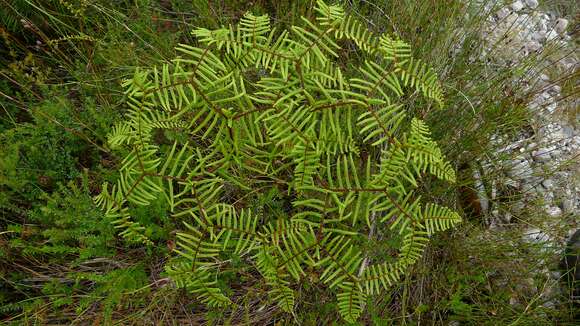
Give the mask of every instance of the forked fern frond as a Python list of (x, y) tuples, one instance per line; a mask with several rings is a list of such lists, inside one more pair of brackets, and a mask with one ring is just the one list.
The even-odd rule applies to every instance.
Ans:
[[(110, 147), (121, 154), (117, 181), (105, 185), (95, 200), (127, 240), (155, 245), (148, 237), (148, 225), (142, 225), (132, 218), (135, 208), (159, 205), (167, 212), (166, 221), (177, 221), (174, 252), (178, 258), (167, 264), (166, 270), (177, 286), (186, 288), (202, 302), (213, 307), (228, 307), (234, 305), (222, 289), (224, 274), (240, 271), (257, 270), (264, 282), (255, 285), (269, 292), (265, 300), (274, 301), (285, 312), (292, 313), (296, 307), (295, 285), (308, 279), (315, 279), (336, 294), (339, 314), (348, 322), (356, 322), (372, 296), (399, 284), (408, 267), (418, 261), (433, 235), (454, 227), (462, 220), (451, 208), (423, 202), (420, 183), (430, 176), (455, 183), (455, 172), (433, 139), (425, 122), (410, 115), (406, 99), (410, 93), (443, 106), (443, 92), (435, 74), (423, 61), (413, 58), (410, 45), (392, 35), (374, 33), (340, 7), (317, 0), (315, 21), (303, 18), (300, 25), (283, 32), (272, 27), (268, 17), (246, 13), (237, 24), (213, 30), (199, 28), (193, 31), (198, 45), (180, 44), (176, 49), (178, 57), (158, 67), (137, 70), (124, 84), (127, 107), (126, 119), (113, 127), (108, 138)], [(401, 244), (397, 256), (375, 255), (365, 246), (376, 232), (393, 235)], [(367, 57), (359, 67), (339, 59), (343, 44), (356, 45)]]

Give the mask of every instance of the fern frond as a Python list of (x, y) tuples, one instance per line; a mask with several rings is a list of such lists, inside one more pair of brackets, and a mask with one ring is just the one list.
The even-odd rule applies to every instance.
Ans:
[(319, 168), (320, 154), (319, 149), (314, 147), (311, 143), (305, 142), (299, 139), (290, 154), (295, 165), (294, 172), (294, 178), (295, 182), (294, 187), (299, 190), (314, 185), (314, 177)]
[[(177, 286), (186, 287), (204, 303), (218, 307), (233, 305), (217, 284), (224, 270), (237, 270), (236, 262), (246, 267), (255, 266), (263, 277), (270, 297), (286, 312), (293, 313), (296, 299), (293, 287), (311, 273), (319, 273), (320, 282), (337, 294), (339, 312), (346, 321), (353, 322), (362, 314), (368, 296), (397, 284), (409, 266), (419, 260), (433, 234), (450, 229), (462, 220), (451, 208), (421, 202), (419, 183), (427, 173), (445, 181), (455, 182), (455, 172), (433, 139), (426, 124), (411, 116), (402, 100), (409, 92), (417, 93), (429, 101), (443, 105), (443, 92), (436, 75), (425, 63), (412, 57), (410, 45), (394, 36), (374, 34), (361, 22), (344, 12), (342, 7), (317, 0), (315, 20), (302, 19), (303, 24), (284, 32), (272, 28), (268, 17), (246, 13), (237, 24), (213, 30), (199, 28), (193, 31), (198, 46), (181, 44), (177, 47), (178, 57), (156, 68), (138, 69), (124, 84), (128, 110), (125, 120), (113, 127), (108, 137), (110, 148), (121, 150), (124, 156), (119, 166), (119, 175), (113, 186), (105, 185), (95, 201), (126, 239), (152, 244), (146, 236), (149, 228), (134, 221), (129, 212), (164, 200), (173, 218), (185, 223), (176, 233), (177, 263), (166, 268)], [(375, 231), (381, 234), (392, 231), (402, 244), (398, 257), (373, 256), (361, 245), (363, 234), (371, 240)], [(368, 57), (360, 66), (344, 68), (338, 58), (343, 43), (356, 47)]]
[(294, 291), (289, 286), (290, 282), (286, 280), (287, 275), (278, 268), (279, 263), (275, 256), (270, 254), (271, 248), (264, 246), (258, 252), (256, 256), (256, 264), (258, 269), (265, 279), (267, 283), (271, 288), (269, 294), (273, 301), (277, 302), (280, 308), (284, 311), (290, 313), (294, 311), (295, 298)]
[(336, 236), (328, 235), (321, 241), (320, 248), (325, 253), (325, 258), (321, 259), (317, 264), (325, 267), (319, 278), (331, 288), (335, 288), (343, 282), (357, 282), (358, 278), (356, 274), (362, 261), (361, 251), (354, 247), (351, 239), (341, 235)]
[(181, 232), (177, 233), (177, 239), (175, 252), (179, 253), (183, 257), (187, 258), (191, 261), (193, 270), (197, 269), (199, 267), (204, 267), (213, 265), (217, 261), (215, 261), (221, 250), (221, 245), (216, 240), (212, 241), (209, 238), (208, 234), (200, 231), (191, 225), (184, 222), (188, 232)]
[(317, 245), (317, 240), (311, 229), (306, 229), (305, 231), (293, 233), (287, 233), (280, 237), (280, 241), (279, 245), (275, 247), (276, 254), (279, 258), (277, 269), (282, 269), (287, 271), (295, 280), (299, 280), (305, 274), (304, 269), (304, 265), (309, 266), (313, 266), (315, 261), (309, 251)]
[(404, 193), (408, 183), (412, 188), (417, 187), (417, 182), (409, 164), (406, 152), (402, 149), (402, 145), (397, 142), (393, 146), (389, 146), (388, 149), (382, 152), (379, 170), (381, 171), (373, 178), (373, 185), (379, 188), (387, 188), (398, 193)]
[(424, 207), (422, 214), (421, 223), (425, 226), (427, 233), (431, 235), (437, 232), (442, 232), (449, 229), (453, 227), (462, 221), (462, 219), (459, 214), (449, 208), (429, 203)]
[(385, 57), (384, 58), (390, 62), (400, 63), (401, 62), (405, 62), (404, 60), (411, 57), (411, 49), (410, 45), (403, 41), (397, 39), (393, 39), (390, 35), (384, 34), (380, 37), (378, 49)]
[(130, 242), (141, 243), (148, 245), (152, 244), (151, 240), (144, 235), (145, 228), (137, 222), (133, 221), (130, 215), (129, 210), (125, 205), (127, 201), (119, 185), (113, 185), (109, 193), (109, 183), (104, 183), (100, 194), (94, 197), (94, 201), (97, 206), (105, 212), (105, 216), (109, 219), (116, 229), (121, 229), (120, 235), (128, 241)]
[(414, 118), (411, 123), (411, 127), (410, 134), (407, 141), (407, 160), (412, 160), (413, 165), (416, 170), (423, 173), (428, 169), (431, 174), (436, 176), (440, 179), (451, 182), (455, 182), (455, 173), (451, 165), (444, 159), (442, 154), (436, 143), (430, 139), (430, 131), (424, 122), (420, 119)]
[(260, 236), (264, 239), (264, 243), (275, 246), (279, 246), (283, 238), (290, 237), (295, 237), (297, 233), (304, 232), (311, 232), (307, 225), (297, 218), (294, 218), (290, 220), (279, 219), (264, 226), (262, 231), (260, 232)]
[(400, 198), (398, 198), (385, 192), (385, 200), (381, 205), (375, 208), (376, 211), (385, 212), (387, 213), (382, 217), (381, 222), (387, 221), (393, 217), (395, 221), (390, 226), (391, 231), (398, 227), (400, 234), (405, 232), (409, 226), (418, 223), (421, 209), (420, 201), (420, 197), (413, 199), (414, 192), (410, 192)]
[(426, 231), (422, 231), (423, 228), (422, 225), (418, 225), (417, 228), (406, 228), (403, 237), (403, 243), (401, 249), (400, 248), (399, 260), (401, 263), (407, 266), (414, 264), (421, 256), (429, 241), (428, 236), (429, 235)]
[[(216, 206), (216, 219), (212, 227), (217, 229), (216, 239), (221, 237), (222, 249), (233, 248), (233, 252), (237, 254), (243, 254), (251, 251), (254, 247), (259, 246), (261, 240), (261, 235), (257, 233), (258, 215), (253, 215), (251, 211), (242, 209), (239, 213), (230, 205), (221, 204)], [(238, 238), (231, 238), (235, 235)]]
[(399, 281), (404, 272), (403, 265), (398, 262), (394, 263), (386, 263), (371, 265), (365, 269), (361, 277), (360, 281), (364, 289), (364, 292), (372, 295), (380, 293), (381, 289), (388, 289)]
[(372, 145), (377, 146), (383, 144), (383, 143), (392, 139), (393, 131), (397, 129), (405, 116), (404, 112), (401, 105), (387, 105), (377, 109), (369, 107), (367, 112), (364, 113), (359, 116), (359, 120), (357, 124), (361, 127), (360, 132), (365, 137), (364, 142), (373, 140)]
[(403, 62), (398, 62), (395, 71), (398, 75), (404, 86), (414, 88), (419, 91), (427, 98), (433, 99), (441, 108), (443, 105), (443, 93), (438, 81), (436, 73), (423, 62), (413, 58), (404, 60)]
[(355, 323), (361, 315), (363, 308), (366, 302), (367, 295), (363, 291), (358, 283), (348, 282), (343, 282), (339, 287), (341, 291), (337, 294), (338, 308), (339, 312), (341, 316), (346, 321), (350, 323)]
[(217, 287), (217, 281), (212, 279), (212, 274), (210, 270), (203, 268), (194, 269), (189, 262), (183, 262), (172, 265), (174, 266), (167, 266), (166, 271), (176, 285), (176, 286), (185, 288), (196, 296), (203, 303), (211, 307), (221, 307), (228, 306), (232, 304), (231, 300), (224, 295), (219, 287)]

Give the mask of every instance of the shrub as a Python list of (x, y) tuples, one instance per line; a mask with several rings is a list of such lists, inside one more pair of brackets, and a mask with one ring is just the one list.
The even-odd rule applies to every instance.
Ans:
[[(160, 216), (160, 223), (172, 218), (183, 222), (184, 228), (177, 232), (176, 259), (166, 266), (166, 270), (178, 286), (186, 287), (208, 306), (228, 306), (233, 304), (219, 278), (225, 275), (226, 266), (234, 267), (234, 271), (255, 267), (264, 279), (271, 297), (284, 311), (293, 312), (295, 303), (293, 284), (308, 276), (309, 280), (321, 282), (337, 293), (338, 308), (345, 321), (354, 322), (359, 316), (368, 297), (397, 283), (408, 267), (419, 259), (432, 234), (450, 228), (462, 219), (451, 209), (431, 203), (422, 204), (418, 187), (428, 174), (448, 182), (455, 182), (454, 171), (430, 136), (427, 125), (421, 120), (406, 114), (411, 109), (400, 103), (402, 98), (421, 93), (426, 110), (443, 105), (443, 96), (435, 74), (421, 61), (410, 57), (410, 45), (386, 35), (375, 35), (337, 6), (318, 1), (316, 23), (303, 18), (304, 27), (293, 26), (290, 32), (271, 29), (267, 16), (245, 15), (237, 26), (211, 30), (200, 28), (193, 32), (200, 43), (198, 47), (182, 44), (176, 48), (183, 55), (157, 69), (139, 70), (125, 83), (129, 109), (125, 121), (115, 126), (109, 137), (109, 144), (123, 155), (117, 182), (112, 185), (106, 183), (96, 201), (129, 241), (152, 244), (145, 227), (131, 217), (135, 209), (164, 200), (172, 217)], [(372, 59), (357, 67), (340, 61), (341, 53), (353, 46)], [(376, 242), (388, 240), (394, 247), (388, 252), (375, 253), (370, 249)]]

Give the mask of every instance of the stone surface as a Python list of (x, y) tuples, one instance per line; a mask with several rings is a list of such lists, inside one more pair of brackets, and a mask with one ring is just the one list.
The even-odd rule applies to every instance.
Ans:
[(547, 189), (548, 189), (552, 188), (554, 183), (553, 184), (553, 180), (549, 179), (545, 179), (547, 180), (542, 181), (542, 186)]
[(563, 212), (567, 214), (569, 213), (573, 213), (575, 208), (574, 206), (575, 206), (574, 200), (570, 198), (566, 199), (565, 198), (562, 202), (562, 208)]
[(517, 12), (523, 9), (524, 7), (524, 3), (523, 5), (522, 1), (516, 1), (511, 4), (512, 11)]
[(559, 36), (556, 30), (550, 30), (547, 34), (546, 39), (547, 37), (547, 41), (553, 41), (555, 39)]
[(541, 44), (540, 46), (539, 42), (533, 40), (531, 41), (530, 41), (525, 44), (525, 48), (528, 53), (535, 52), (541, 49)]
[(531, 38), (533, 40), (537, 42), (545, 42), (546, 40), (546, 32), (544, 31), (540, 31), (532, 33)]
[(532, 228), (527, 231), (524, 235), (524, 239), (530, 242), (540, 243), (544, 242), (548, 242), (550, 240), (550, 236), (541, 230), (537, 228)]
[(536, 0), (525, 0), (526, 5), (530, 8), (533, 9), (534, 9), (538, 7), (538, 1)]
[(546, 211), (547, 214), (552, 217), (557, 217), (562, 215), (562, 210), (558, 207), (549, 207)]
[[(489, 223), (490, 230), (505, 230), (508, 224), (521, 232), (523, 239), (538, 244), (537, 248), (550, 254), (559, 255), (569, 235), (566, 231), (579, 225), (580, 207), (580, 130), (576, 123), (580, 120), (580, 113), (569, 113), (571, 108), (580, 106), (580, 100), (575, 101), (565, 94), (559, 79), (567, 72), (573, 72), (580, 68), (580, 57), (577, 44), (568, 33), (572, 29), (568, 20), (539, 9), (539, 0), (510, 0), (490, 18), (480, 34), (488, 47), (483, 49), (481, 58), (487, 60), (492, 71), (498, 67), (510, 67), (527, 61), (530, 57), (534, 60), (538, 52), (542, 57), (544, 49), (551, 51), (556, 47), (566, 56), (557, 60), (548, 59), (539, 67), (530, 66), (526, 71), (514, 78), (513, 83), (532, 96), (527, 99), (530, 127), (510, 137), (500, 134), (493, 135), (489, 142), (498, 146), (491, 158), (482, 160), (481, 165), (491, 174), (503, 172), (503, 177), (489, 187), (491, 197)], [(536, 274), (549, 275), (549, 261), (538, 258)], [(558, 307), (558, 294), (545, 291), (547, 306)], [(506, 196), (510, 196), (509, 206), (498, 209), (496, 199)], [(490, 2), (490, 11), (498, 2)], [(528, 214), (532, 211), (540, 214)], [(570, 12), (562, 12), (564, 16)]]
[(532, 152), (532, 157), (535, 161), (544, 162), (545, 162), (551, 159), (551, 152), (552, 150), (553, 152), (554, 148), (542, 148)]
[(496, 13), (496, 15), (499, 20), (503, 20), (504, 19), (511, 14), (509, 9), (504, 7), (504, 8), (499, 9)]
[(532, 176), (533, 171), (531, 168), (530, 163), (525, 159), (522, 158), (511, 161), (511, 168), (508, 173), (509, 176), (516, 179), (522, 179), (527, 178)]
[(569, 23), (567, 19), (561, 18), (560, 18), (556, 20), (556, 25), (555, 23), (554, 29), (557, 33), (562, 34), (566, 31), (567, 28)]

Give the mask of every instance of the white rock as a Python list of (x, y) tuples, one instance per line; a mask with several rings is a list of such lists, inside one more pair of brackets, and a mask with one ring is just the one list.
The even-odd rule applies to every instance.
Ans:
[(532, 170), (530, 164), (526, 159), (519, 161), (512, 161), (513, 166), (512, 167), (508, 174), (513, 178), (516, 179), (522, 179), (529, 178), (532, 174)]
[(537, 242), (535, 243), (542, 242), (547, 242), (551, 240), (549, 235), (543, 232), (539, 229), (534, 228), (526, 231), (524, 235), (525, 239), (531, 242)]
[(537, 41), (529, 41), (524, 45), (525, 49), (528, 53), (534, 52), (540, 50), (541, 46)]
[(555, 193), (551, 192), (548, 191), (543, 194), (544, 200), (546, 202), (552, 202), (554, 199), (554, 194)]
[(535, 32), (531, 35), (531, 39), (537, 42), (544, 42), (546, 39), (546, 32), (544, 31), (537, 31), (539, 32)]
[(547, 38), (548, 41), (551, 41), (557, 38), (558, 37), (558, 33), (554, 30), (550, 30), (547, 34), (546, 38)]
[(556, 130), (548, 136), (551, 139), (558, 142), (563, 141), (564, 143), (568, 143), (567, 138), (563, 130), (561, 128), (560, 130)]
[(568, 20), (563, 18), (559, 18), (556, 22), (554, 28), (557, 33), (561, 34), (565, 32), (569, 23)]
[(558, 207), (549, 207), (546, 211), (547, 214), (552, 217), (557, 217), (562, 215), (562, 210)]
[(530, 8), (534, 9), (538, 7), (538, 1), (536, 0), (525, 0), (526, 5)]
[[(570, 141), (574, 140), (576, 136), (575, 135), (575, 130), (572, 126), (564, 124), (562, 126), (562, 130), (565, 136), (566, 137), (570, 139)], [(559, 89), (559, 86), (553, 86), (556, 87)]]
[(537, 150), (532, 152), (532, 158), (536, 161), (541, 162), (545, 162), (551, 159), (551, 152), (555, 149), (553, 148), (541, 148)]
[(506, 17), (505, 21), (505, 25), (508, 26), (514, 25), (518, 19), (519, 15), (517, 13), (513, 12), (507, 17)]
[(542, 97), (547, 100), (550, 100), (552, 97), (552, 95), (548, 92), (547, 91), (542, 93)]
[(513, 2), (511, 5), (512, 10), (515, 12), (517, 12), (523, 9), (524, 6), (522, 2), (518, 0), (518, 1)]
[(547, 20), (543, 19), (541, 19), (537, 25), (538, 28), (540, 32), (544, 32), (545, 33), (548, 29), (548, 24)]
[(552, 188), (553, 186), (553, 180), (549, 179), (547, 179), (543, 181), (542, 184), (546, 189)]
[(549, 123), (539, 128), (540, 136), (541, 137), (545, 137), (547, 140), (552, 141), (559, 141), (568, 138), (564, 131), (562, 126), (558, 123)]
[(498, 20), (502, 20), (506, 18), (510, 13), (509, 9), (504, 7), (505, 8), (502, 8), (496, 12), (496, 17), (497, 15)]
[(550, 105), (545, 106), (545, 110), (550, 114), (552, 114), (556, 111), (557, 107), (557, 103), (553, 102), (549, 104)]
[(526, 205), (521, 201), (516, 201), (511, 204), (511, 211), (517, 213), (522, 212), (526, 207)]
[(570, 213), (574, 212), (574, 200), (570, 198), (563, 200), (562, 205), (562, 206), (564, 213)]
[(520, 182), (511, 178), (505, 178), (504, 182), (506, 186), (507, 185), (511, 186), (515, 188), (519, 188), (521, 186)]

